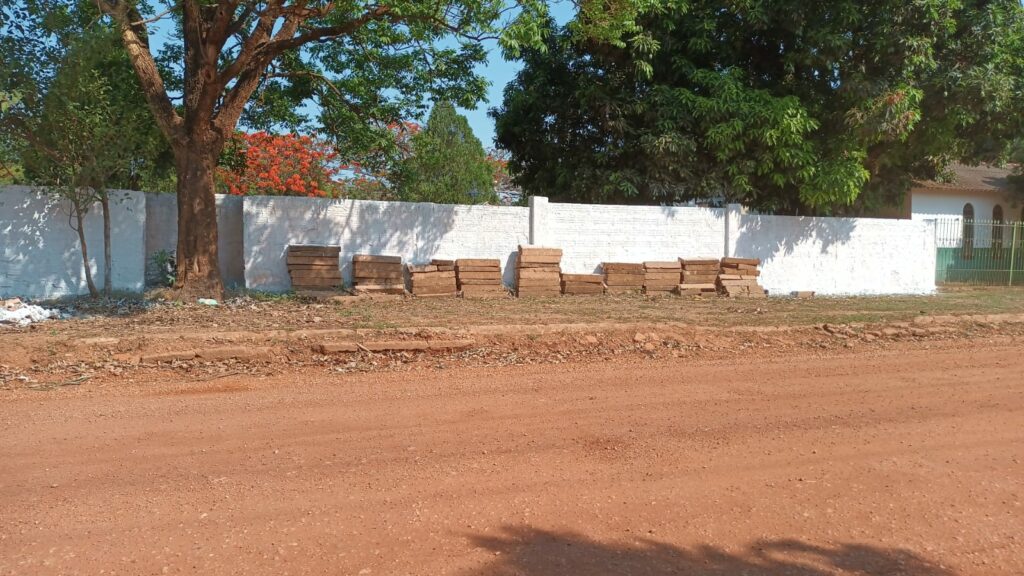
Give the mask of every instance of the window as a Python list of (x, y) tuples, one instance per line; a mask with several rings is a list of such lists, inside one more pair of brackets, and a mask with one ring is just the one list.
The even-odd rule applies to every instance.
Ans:
[(991, 234), (991, 239), (993, 258), (997, 260), (1002, 259), (1003, 255), (1003, 240), (1004, 234), (1003, 230), (1005, 225), (1003, 219), (1003, 209), (998, 203), (993, 209), (992, 215)]
[(963, 209), (962, 236), (962, 260), (970, 260), (973, 258), (974, 236), (974, 209), (972, 203), (966, 203)]

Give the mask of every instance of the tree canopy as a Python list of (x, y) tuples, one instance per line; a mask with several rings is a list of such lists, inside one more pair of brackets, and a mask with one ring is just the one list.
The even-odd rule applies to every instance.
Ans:
[(889, 0), (864, 4), (848, 0), (824, 3), (805, 0), (693, 0), (683, 9), (650, 8), (637, 21), (643, 32), (624, 45), (581, 39), (568, 27), (550, 30), (544, 50), (524, 51), (524, 69), (506, 89), (503, 105), (495, 110), (497, 144), (511, 152), (510, 171), (527, 193), (590, 202), (660, 203), (715, 197), (782, 212), (830, 212), (899, 199), (913, 177), (929, 177), (952, 161), (999, 161), (1006, 158), (1012, 138), (1024, 132), (1024, 13), (1018, 0), (985, 1)]
[(399, 170), (399, 194), (403, 200), (443, 203), (484, 203), (496, 201), (494, 186), (494, 170), (479, 139), (474, 135), (465, 116), (458, 114), (451, 102), (441, 101), (434, 106), (425, 129), (414, 135), (411, 141), (411, 154), (402, 164)]

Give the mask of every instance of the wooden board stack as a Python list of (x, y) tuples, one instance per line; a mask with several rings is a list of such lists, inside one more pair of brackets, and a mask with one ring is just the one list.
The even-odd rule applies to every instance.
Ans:
[(720, 270), (720, 261), (716, 259), (686, 259), (680, 258), (679, 261), (682, 269), (680, 281), (677, 291), (679, 295), (713, 295), (717, 293), (716, 281)]
[(634, 292), (638, 292), (642, 290), (645, 276), (643, 264), (635, 263), (603, 262), (602, 267), (604, 273), (607, 292), (611, 294)]
[(604, 288), (603, 276), (598, 274), (561, 274), (561, 286), (562, 294), (571, 295), (594, 294), (604, 294)]
[(326, 291), (338, 288), (342, 283), (342, 279), (339, 264), (340, 246), (290, 245), (287, 249), (287, 265), (291, 280), (292, 288), (296, 290), (315, 291)]
[(516, 271), (516, 296), (558, 296), (561, 292), (561, 271), (560, 264), (562, 253), (562, 249), (520, 245), (517, 258)]
[(760, 259), (734, 258), (722, 258), (720, 272), (717, 279), (717, 284), (720, 291), (728, 296), (765, 297), (767, 293), (757, 280), (760, 274), (758, 267), (760, 263)]
[[(430, 264), (424, 265), (407, 265), (410, 282), (410, 290), (414, 296), (454, 296), (457, 292), (456, 274), (454, 268), (454, 261), (450, 266), (446, 263), (452, 261), (432, 260)], [(440, 261), (444, 264), (436, 264)]]
[(356, 292), (366, 294), (405, 294), (405, 287), (404, 274), (401, 256), (364, 255), (358, 254), (353, 256), (353, 278)]
[(681, 264), (677, 261), (649, 261), (644, 263), (644, 294), (666, 294), (677, 290), (680, 280)]
[(499, 297), (507, 295), (507, 291), (503, 285), (499, 259), (457, 259), (454, 264), (457, 280), (457, 289), (461, 292), (463, 297)]

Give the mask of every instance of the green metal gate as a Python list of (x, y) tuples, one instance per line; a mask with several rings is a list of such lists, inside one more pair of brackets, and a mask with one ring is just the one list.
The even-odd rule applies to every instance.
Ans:
[(937, 284), (955, 284), (1024, 286), (1024, 223), (950, 218), (936, 220), (937, 263), (936, 280)]

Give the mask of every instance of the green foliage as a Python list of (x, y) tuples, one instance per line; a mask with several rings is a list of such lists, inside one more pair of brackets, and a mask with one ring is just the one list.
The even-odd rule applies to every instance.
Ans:
[(176, 260), (174, 252), (161, 249), (153, 253), (150, 258), (156, 277), (162, 287), (172, 287), (176, 279)]
[[(160, 189), (173, 182), (173, 160), (168, 146), (156, 127), (119, 38), (112, 27), (80, 22), (68, 13), (57, 11), (28, 28), (20, 43), (7, 38), (0, 42), (0, 51), (11, 58), (9, 67), (0, 74), (0, 93), (18, 95), (6, 100), (0, 124), (0, 148), (8, 152), (23, 169), (25, 182), (60, 188), (107, 188)], [(84, 6), (77, 15), (90, 14)]]
[(913, 177), (929, 177), (952, 161), (998, 161), (1007, 157), (1011, 138), (1024, 131), (1024, 11), (1017, 0), (960, 2), (887, 0), (866, 5), (851, 1), (821, 3), (804, 0), (695, 0), (684, 6), (659, 3), (638, 18), (638, 31), (628, 43), (581, 41), (572, 25), (557, 31), (549, 22), (545, 49), (523, 51), (524, 69), (506, 89), (502, 107), (491, 111), (496, 120), (497, 144), (511, 152), (509, 167), (516, 183), (529, 193), (576, 201), (636, 203), (668, 203), (698, 198), (721, 198), (775, 211), (833, 213), (899, 199)]
[(480, 141), (473, 133), (466, 118), (458, 113), (450, 102), (438, 102), (432, 111), (425, 129), (412, 137), (412, 154), (399, 168), (399, 195), (404, 200), (412, 201), (461, 204), (478, 203), (494, 203), (497, 199), (494, 189), (494, 169), (486, 154)]

